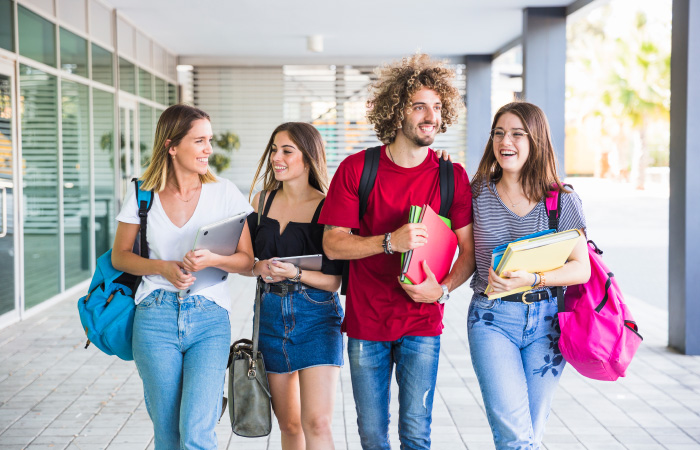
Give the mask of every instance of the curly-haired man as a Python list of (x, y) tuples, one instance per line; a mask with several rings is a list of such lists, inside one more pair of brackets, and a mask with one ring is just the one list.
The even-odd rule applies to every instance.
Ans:
[(449, 293), (463, 283), (474, 271), (471, 199), (468, 177), (462, 166), (454, 164), (454, 199), (448, 215), (458, 240), (459, 256), (445, 280), (437, 280), (425, 264), (426, 281), (417, 285), (400, 284), (400, 253), (423, 246), (430, 238), (424, 224), (406, 224), (410, 205), (429, 204), (436, 211), (440, 208), (439, 156), (429, 148), (438, 133), (444, 132), (456, 119), (460, 96), (453, 84), (454, 72), (425, 55), (415, 55), (382, 69), (368, 102), (368, 119), (374, 126), (382, 145), (375, 184), (368, 198), (366, 211), (360, 220), (358, 188), (364, 164), (364, 151), (350, 156), (341, 163), (332, 181), (319, 221), (326, 225), (323, 241), (324, 251), (330, 258), (351, 260), (344, 327), (348, 335), (348, 353), (362, 449), (389, 449), (389, 391), (394, 364), (399, 388), (399, 435), (403, 448), (430, 449), (430, 429), (439, 355), (444, 303), (449, 297)]

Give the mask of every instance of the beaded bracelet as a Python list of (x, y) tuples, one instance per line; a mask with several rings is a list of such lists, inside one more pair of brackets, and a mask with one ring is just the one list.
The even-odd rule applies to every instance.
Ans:
[(536, 273), (538, 274), (540, 278), (540, 282), (538, 285), (539, 288), (545, 287), (546, 283), (546, 280), (544, 274), (541, 272)]

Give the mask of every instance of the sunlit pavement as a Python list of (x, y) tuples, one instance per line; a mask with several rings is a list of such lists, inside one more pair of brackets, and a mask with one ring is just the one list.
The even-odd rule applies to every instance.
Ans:
[[(625, 378), (615, 382), (597, 382), (582, 377), (569, 367), (564, 371), (543, 442), (547, 449), (700, 449), (700, 357), (682, 356), (667, 348), (667, 216), (668, 192), (639, 192), (612, 182), (573, 178), (572, 182), (583, 199), (587, 215), (589, 235), (606, 251), (605, 257), (622, 285), (645, 340)], [(151, 424), (143, 401), (141, 383), (133, 363), (106, 356), (94, 348), (83, 350), (84, 338), (73, 300), (60, 303), (24, 321), (0, 330), (0, 449), (153, 449)], [(466, 285), (454, 292), (447, 307), (433, 417), (432, 440), (434, 449), (493, 449), (480, 392), (471, 364), (466, 336), (467, 312), (471, 291)], [(338, 385), (333, 425), (336, 449), (360, 449), (348, 366), (343, 367)], [(232, 339), (250, 336), (252, 327), (253, 282), (250, 278), (232, 277)], [(232, 435), (226, 415), (217, 428), (220, 449), (280, 449), (280, 436), (277, 427), (268, 438), (248, 439)], [(392, 386), (392, 448), (399, 448), (396, 424), (398, 403), (396, 385)]]

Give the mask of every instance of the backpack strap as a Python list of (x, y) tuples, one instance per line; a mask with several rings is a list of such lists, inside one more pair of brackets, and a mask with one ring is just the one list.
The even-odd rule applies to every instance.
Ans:
[(365, 157), (363, 169), (358, 190), (358, 194), (360, 203), (359, 208), (359, 219), (361, 220), (366, 212), (369, 195), (374, 187), (380, 159), (381, 146), (376, 146), (378, 147), (368, 148), (365, 152)]
[(135, 185), (135, 189), (137, 204), (139, 208), (140, 228), (139, 232), (140, 236), (139, 252), (140, 256), (149, 259), (149, 251), (147, 239), (147, 216), (153, 204), (154, 192), (152, 191), (144, 191), (140, 189), (142, 181), (135, 178), (132, 179)]
[[(562, 202), (562, 195), (560, 195), (560, 191), (556, 183), (554, 183), (551, 190), (545, 197), (545, 204), (549, 221), (549, 229), (554, 229), (558, 231), (559, 222), (559, 218), (561, 214)], [(563, 286), (556, 286), (556, 294), (559, 312), (565, 312), (565, 304)], [(572, 190), (574, 188), (569, 184), (564, 184), (562, 185)]]
[(447, 217), (453, 201), (454, 195), (454, 175), (453, 162), (439, 158), (440, 192), (441, 206), (440, 204), (439, 216)]

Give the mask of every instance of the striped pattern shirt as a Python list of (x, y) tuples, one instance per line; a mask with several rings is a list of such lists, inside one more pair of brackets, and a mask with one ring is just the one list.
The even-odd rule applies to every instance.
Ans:
[[(491, 263), (492, 252), (495, 247), (533, 233), (549, 229), (545, 203), (543, 198), (527, 215), (521, 217), (509, 210), (499, 196), (494, 183), (488, 182), (491, 188), (484, 183), (478, 196), (474, 196), (472, 201), (473, 209), (473, 227), (475, 250), (476, 270), (470, 284), (475, 293), (483, 293), (488, 284), (489, 267)], [(559, 230), (583, 229), (587, 228), (581, 200), (575, 192), (567, 194), (562, 192), (561, 206), (562, 210), (559, 222)], [(479, 187), (472, 186), (473, 193)]]

